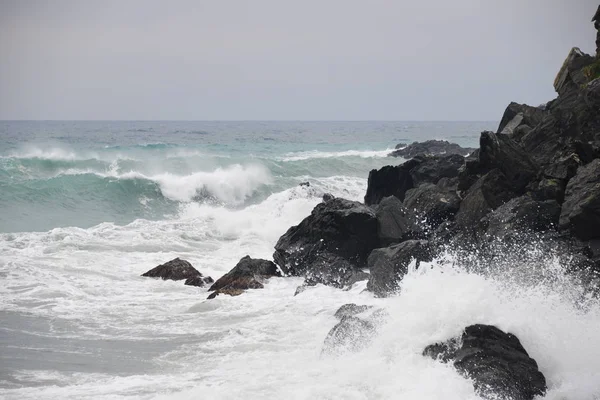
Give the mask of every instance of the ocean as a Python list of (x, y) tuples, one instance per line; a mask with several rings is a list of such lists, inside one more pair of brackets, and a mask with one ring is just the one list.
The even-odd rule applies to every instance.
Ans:
[[(519, 279), (474, 272), (447, 257), (412, 269), (402, 282), (401, 295), (383, 299), (373, 298), (361, 281), (346, 291), (320, 285), (293, 296), (302, 278), (271, 278), (263, 289), (206, 301), (207, 290), (174, 282), (139, 277), (142, 273), (176, 257), (188, 260), (202, 273), (219, 279), (244, 256), (272, 259), (273, 247), (282, 234), (309, 214), (325, 192), (359, 202), (364, 198), (369, 170), (404, 161), (386, 156), (397, 144), (441, 138), (464, 146), (477, 147), (480, 131), (497, 129), (497, 122), (291, 122), (1, 121), (0, 130), (0, 394), (5, 399), (478, 399), (471, 383), (451, 367), (421, 356), (424, 346), (458, 335), (465, 326), (475, 323), (492, 324), (517, 335), (548, 380), (546, 399), (600, 400), (600, 346), (596, 343), (600, 321), (600, 303), (585, 296), (551, 258), (546, 261), (555, 278), (550, 281)], [(333, 313), (344, 303), (371, 304), (385, 309), (388, 316), (369, 347), (359, 352), (330, 357), (321, 353), (327, 332), (337, 323)]]

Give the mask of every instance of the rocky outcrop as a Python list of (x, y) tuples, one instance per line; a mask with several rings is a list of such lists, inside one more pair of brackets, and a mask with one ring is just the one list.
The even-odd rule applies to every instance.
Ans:
[(499, 169), (494, 169), (477, 180), (475, 184), (468, 190), (460, 205), (459, 210), (456, 215), (455, 220), (458, 226), (464, 230), (471, 232), (480, 228), (480, 222), (487, 214), (512, 198), (516, 196), (504, 174)]
[(389, 156), (396, 157), (402, 157), (408, 159), (412, 158), (418, 155), (429, 155), (456, 154), (464, 156), (476, 150), (472, 148), (463, 148), (457, 144), (442, 140), (428, 140), (424, 142), (413, 142), (412, 144), (405, 146), (401, 144), (396, 146), (396, 150), (389, 154)]
[(369, 174), (367, 190), (365, 197), (365, 204), (370, 205), (378, 204), (384, 197), (394, 196), (403, 201), (407, 191), (420, 185), (426, 183), (436, 184), (445, 179), (447, 181), (458, 177), (460, 169), (464, 162), (464, 157), (457, 155), (433, 156), (426, 156), (420, 155), (398, 166), (386, 166), (378, 170), (372, 170)]
[(431, 261), (434, 254), (432, 247), (428, 241), (422, 240), (409, 240), (399, 244), (385, 248), (379, 248), (372, 251), (368, 259), (368, 265), (370, 272), (369, 279), (367, 283), (367, 290), (371, 291), (378, 297), (386, 297), (397, 292), (399, 288), (399, 284), (404, 275), (408, 272), (408, 266), (414, 260), (418, 268), (420, 261)]
[(421, 221), (425, 220), (428, 228), (435, 229), (443, 222), (452, 219), (459, 209), (461, 201), (455, 191), (446, 189), (433, 184), (424, 184), (416, 188), (407, 191), (404, 204), (407, 208), (413, 211), (420, 217)]
[(566, 189), (565, 198), (560, 216), (560, 228), (564, 230), (569, 230), (578, 238), (584, 240), (596, 239), (600, 238), (600, 159), (597, 159), (587, 165), (579, 168), (576, 175), (570, 180)]
[(276, 265), (271, 261), (260, 259), (253, 259), (249, 256), (244, 256), (234, 268), (215, 282), (208, 290), (213, 292), (207, 299), (215, 298), (218, 294), (227, 294), (233, 296), (241, 295), (246, 289), (257, 289), (264, 288), (263, 282), (271, 277), (282, 276)]
[(378, 225), (378, 229), (379, 245), (386, 246), (404, 241), (404, 240), (417, 238), (423, 235), (422, 229), (417, 224), (416, 216), (404, 206), (400, 200), (394, 196), (390, 196), (383, 199), (375, 208)]
[(378, 170), (371, 170), (368, 177), (368, 182), (367, 191), (364, 199), (365, 205), (373, 205), (377, 204), (384, 198), (390, 196), (394, 196), (403, 201), (406, 191), (414, 187), (410, 171), (414, 167), (419, 164), (419, 161), (414, 160), (410, 160), (399, 166), (385, 166)]
[(528, 105), (511, 102), (507, 107), (503, 115), (497, 131), (498, 134), (502, 134), (511, 135), (516, 134), (518, 137), (527, 132), (540, 123), (546, 114), (545, 107), (533, 107)]
[(493, 326), (487, 325), (472, 325), (466, 327), (461, 337), (449, 340), (448, 342), (435, 344), (426, 347), (423, 354), (444, 362), (452, 362), (456, 369), (462, 374), (473, 381), (474, 388), (479, 395), (487, 399), (493, 399), (504, 398), (514, 400), (531, 400), (536, 396), (544, 396), (546, 389), (546, 381), (544, 375), (539, 371), (536, 361), (530, 357), (516, 336), (504, 332)]
[(561, 211), (560, 205), (554, 200), (537, 201), (526, 195), (512, 199), (496, 209), (483, 218), (483, 223), (486, 227), (486, 232), (490, 240), (508, 240), (520, 235), (538, 232), (543, 232), (556, 229)]
[(584, 53), (578, 48), (574, 47), (569, 53), (555, 79), (554, 84), (554, 88), (558, 94), (564, 96), (569, 94), (569, 92), (576, 92), (582, 85), (586, 84), (588, 80), (584, 73), (583, 68), (593, 62), (593, 57), (590, 56)]
[(303, 276), (314, 283), (322, 283), (340, 287), (347, 286), (352, 279), (366, 267), (367, 258), (370, 252), (379, 245), (377, 216), (372, 209), (360, 203), (338, 198), (316, 205), (309, 217), (305, 218), (300, 224), (289, 229), (278, 241), (275, 247), (274, 260), (282, 269), (285, 273), (294, 276)]
[(213, 280), (209, 277), (204, 278), (202, 274), (192, 266), (192, 264), (185, 260), (178, 258), (176, 258), (168, 262), (160, 265), (141, 275), (145, 277), (162, 278), (163, 280), (206, 279)]

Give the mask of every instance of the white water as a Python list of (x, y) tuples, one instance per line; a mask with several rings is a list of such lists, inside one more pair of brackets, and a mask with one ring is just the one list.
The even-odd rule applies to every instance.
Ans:
[[(301, 278), (273, 278), (263, 290), (250, 291), (238, 297), (221, 297), (207, 302), (205, 289), (184, 286), (181, 282), (153, 280), (138, 276), (152, 267), (177, 256), (188, 260), (203, 273), (218, 278), (246, 254), (270, 259), (275, 242), (284, 231), (310, 213), (323, 190), (357, 200), (363, 195), (366, 183), (363, 179), (332, 177), (314, 181), (313, 188), (295, 188), (271, 195), (262, 203), (237, 210), (192, 203), (183, 205), (178, 219), (167, 221), (137, 221), (125, 226), (104, 223), (89, 229), (58, 228), (46, 233), (2, 234), (0, 254), (4, 284), (0, 288), (0, 308), (52, 321), (50, 330), (32, 333), (66, 341), (85, 340), (68, 351), (59, 346), (38, 347), (30, 357), (40, 352), (86, 354), (108, 369), (74, 372), (60, 365), (19, 372), (12, 378), (42, 386), (12, 387), (10, 381), (0, 392), (0, 397), (8, 399), (82, 399), (86, 398), (185, 399), (207, 398), (216, 399), (476, 399), (471, 383), (457, 374), (453, 368), (420, 356), (426, 345), (458, 335), (470, 323), (489, 323), (517, 335), (548, 380), (549, 390), (546, 399), (590, 400), (600, 398), (600, 348), (596, 341), (600, 319), (600, 306), (594, 302), (581, 306), (577, 292), (566, 279), (560, 285), (528, 287), (506, 280), (466, 272), (442, 260), (408, 273), (400, 296), (378, 300), (364, 290), (364, 282), (347, 291), (318, 286), (293, 297)], [(390, 315), (371, 345), (361, 353), (332, 357), (320, 356), (324, 337), (337, 320), (332, 316), (338, 307), (349, 302), (384, 307)], [(115, 373), (120, 365), (138, 364), (141, 372)]]

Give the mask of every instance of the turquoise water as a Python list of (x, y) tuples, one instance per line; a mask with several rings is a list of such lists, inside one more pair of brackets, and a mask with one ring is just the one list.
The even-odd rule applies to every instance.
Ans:
[(119, 122), (73, 122), (48, 121), (44, 122), (0, 122), (0, 210), (0, 232), (45, 231), (56, 227), (73, 226), (85, 228), (104, 222), (126, 224), (140, 218), (158, 220), (177, 216), (183, 203), (202, 202), (237, 207), (259, 203), (272, 194), (292, 187), (303, 181), (336, 176), (367, 178), (368, 170), (399, 161), (385, 157), (397, 143), (435, 138), (446, 139), (467, 146), (475, 146), (481, 130), (495, 128), (496, 122)]

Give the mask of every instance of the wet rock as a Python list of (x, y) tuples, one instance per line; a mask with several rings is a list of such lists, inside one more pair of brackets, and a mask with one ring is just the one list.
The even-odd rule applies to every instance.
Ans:
[(327, 202), (332, 200), (336, 197), (329, 193), (324, 193), (322, 197), (322, 201), (325, 202)]
[(270, 277), (281, 276), (280, 272), (275, 264), (271, 261), (260, 259), (253, 259), (249, 256), (244, 256), (234, 268), (215, 282), (208, 290), (214, 292), (207, 298), (211, 299), (215, 297), (219, 294), (226, 294), (234, 296), (242, 293), (247, 289), (259, 289), (264, 287), (263, 282)]
[(412, 158), (418, 155), (427, 155), (456, 154), (464, 156), (469, 154), (475, 149), (471, 148), (463, 148), (457, 144), (442, 140), (428, 140), (424, 142), (416, 142), (404, 147), (396, 147), (396, 150), (389, 154), (389, 156), (396, 157), (402, 157), (407, 159)]
[(391, 244), (396, 243), (409, 239), (421, 237), (423, 233), (421, 228), (417, 225), (416, 216), (404, 206), (400, 200), (394, 196), (390, 196), (385, 198), (375, 207), (378, 224), (378, 232), (379, 242), (381, 246), (387, 246)]
[(335, 313), (334, 316), (339, 319), (343, 319), (345, 317), (352, 317), (362, 313), (373, 308), (373, 306), (365, 305), (359, 305), (352, 303), (342, 305)]
[(301, 182), (299, 185), (299, 186), (304, 187), (310, 187), (310, 182), (306, 181), (308, 182)]
[(160, 265), (141, 275), (144, 277), (150, 277), (161, 278), (164, 280), (180, 280), (199, 277), (202, 277), (202, 274), (192, 266), (192, 264), (185, 260), (178, 258), (176, 258), (168, 262)]
[(600, 238), (600, 159), (597, 159), (587, 165), (579, 168), (576, 175), (570, 180), (566, 189), (565, 198), (562, 208), (559, 225), (562, 230), (568, 230), (580, 239), (587, 240)]
[(418, 268), (420, 261), (432, 261), (434, 252), (429, 242), (425, 240), (409, 240), (398, 244), (384, 248), (379, 248), (372, 251), (368, 259), (368, 264), (370, 271), (369, 279), (367, 283), (367, 290), (371, 291), (378, 297), (385, 297), (398, 291), (400, 281), (408, 271), (409, 264), (415, 259)]
[(461, 337), (453, 339), (447, 342), (431, 345), (425, 348), (423, 355), (438, 359), (444, 362), (452, 362), (457, 370), (466, 377), (472, 379), (474, 387), (477, 393), (484, 398), (491, 399), (505, 398), (513, 400), (531, 400), (536, 396), (544, 396), (546, 389), (546, 381), (544, 375), (539, 371), (536, 361), (530, 357), (516, 336), (504, 332), (493, 326), (477, 324), (466, 327)]
[(339, 323), (332, 328), (325, 339), (322, 353), (326, 355), (339, 355), (348, 352), (357, 352), (366, 348), (371, 342), (373, 337), (376, 333), (376, 325), (372, 322), (353, 316), (344, 316)]
[(468, 190), (460, 205), (459, 210), (455, 218), (458, 227), (464, 230), (472, 231), (480, 229), (480, 220), (491, 211), (495, 209), (516, 196), (502, 171), (495, 169), (478, 179), (476, 183)]
[(203, 287), (210, 284), (214, 283), (213, 277), (207, 276), (209, 277), (197, 276), (186, 279), (184, 285)]
[(367, 191), (364, 199), (365, 205), (373, 205), (378, 204), (384, 197), (394, 196), (403, 201), (406, 191), (414, 187), (410, 170), (421, 162), (414, 160), (410, 160), (398, 166), (385, 166), (377, 170), (371, 170), (368, 177), (368, 182)]
[(421, 218), (425, 219), (427, 224), (430, 228), (434, 229), (446, 220), (452, 219), (459, 209), (461, 200), (454, 191), (442, 189), (436, 185), (430, 184), (424, 184), (416, 188), (407, 191), (404, 203), (407, 208), (415, 212)]
[(509, 239), (512, 235), (516, 234), (542, 232), (550, 230), (555, 230), (558, 226), (558, 222), (561, 211), (561, 207), (556, 200), (537, 201), (528, 196), (522, 196), (517, 198), (512, 199), (488, 214), (484, 219), (484, 223), (487, 224), (487, 235), (494, 240), (498, 239), (505, 240)]
[(520, 104), (513, 102), (511, 102), (504, 113), (498, 128), (497, 133), (512, 135), (520, 126), (528, 126), (530, 129), (540, 123), (546, 114), (546, 110), (541, 107), (534, 107), (524, 104)]
[(437, 156), (417, 156), (414, 160), (418, 162), (410, 171), (410, 175), (414, 186), (416, 187), (424, 183), (438, 184), (443, 179), (458, 178), (459, 170), (465, 162), (465, 157), (457, 154), (449, 154), (451, 155)]
[(346, 286), (366, 265), (367, 258), (372, 249), (378, 246), (378, 225), (375, 213), (372, 209), (360, 203), (338, 198), (318, 204), (313, 210), (310, 216), (304, 219), (300, 224), (289, 229), (278, 241), (275, 247), (274, 260), (282, 269), (286, 273), (293, 276), (304, 276), (309, 280), (320, 283), (333, 285), (339, 287)]
[(480, 139), (480, 148), (479, 157), (480, 167), (485, 171), (489, 171), (496, 168), (502, 171), (514, 192), (522, 192), (529, 182), (537, 176), (539, 169), (535, 163), (520, 145), (506, 135), (489, 132), (482, 132)]

